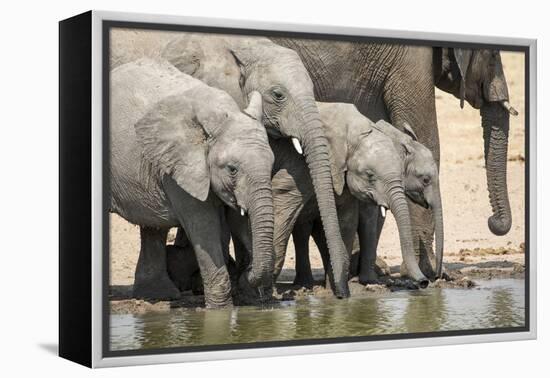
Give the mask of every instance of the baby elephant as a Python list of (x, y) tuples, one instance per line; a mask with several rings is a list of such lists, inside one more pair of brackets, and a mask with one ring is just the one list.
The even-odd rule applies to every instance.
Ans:
[[(330, 148), (334, 185), (337, 196), (338, 213), (343, 238), (350, 254), (355, 234), (358, 231), (361, 249), (359, 272), (360, 281), (364, 283), (375, 281), (376, 244), (378, 240), (380, 223), (388, 209), (392, 210), (397, 223), (404, 262), (408, 275), (424, 287), (428, 282), (416, 263), (412, 245), (410, 219), (406, 197), (425, 207), (430, 207), (434, 210), (436, 222), (437, 271), (440, 272), (443, 248), (443, 230), (437, 166), (429, 150), (416, 141), (412, 130), (407, 129), (408, 135), (400, 131), (385, 121), (374, 123), (358, 112), (353, 104), (318, 103)], [(309, 261), (308, 248), (309, 235), (313, 235), (321, 253), (324, 265), (329, 264), (324, 239), (319, 229), (320, 224), (313, 205), (308, 203), (297, 220), (293, 232), (296, 254), (296, 284), (310, 286), (313, 280)]]
[(178, 298), (179, 292), (168, 276), (165, 249), (167, 234), (170, 227), (183, 226), (194, 250), (203, 281), (206, 307), (217, 307), (231, 304), (231, 285), (221, 244), (222, 235), (221, 214), (223, 210), (223, 203), (249, 216), (252, 233), (252, 262), (245, 276), (253, 287), (271, 286), (274, 260), (272, 249), (273, 227), (273, 213), (271, 173), (274, 158), (269, 146), (266, 131), (260, 122), (262, 115), (261, 95), (255, 91), (251, 94), (248, 107), (242, 112), (229, 95), (181, 72), (167, 62), (145, 59), (116, 67), (111, 73), (110, 145), (111, 149), (111, 211), (117, 213), (130, 222), (140, 226), (141, 248), (135, 275), (134, 296), (155, 299)]

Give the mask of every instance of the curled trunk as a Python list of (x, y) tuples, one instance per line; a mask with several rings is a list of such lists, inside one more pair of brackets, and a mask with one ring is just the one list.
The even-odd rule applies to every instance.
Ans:
[[(349, 273), (349, 257), (341, 236), (339, 223), (335, 203), (332, 179), (330, 168), (328, 143), (323, 131), (320, 119), (316, 116), (312, 115), (305, 123), (306, 130), (302, 138), (306, 162), (309, 168), (317, 201), (329, 252), (331, 263), (334, 288), (335, 295), (339, 298), (349, 297), (348, 277)], [(308, 114), (314, 114), (319, 112), (311, 111)]]
[(247, 278), (251, 286), (256, 287), (270, 287), (272, 283), (274, 264), (273, 241), (274, 218), (272, 194), (271, 186), (264, 185), (259, 189), (255, 190), (251, 196), (249, 210), (249, 214), (252, 237), (252, 264), (247, 274)]
[(481, 108), (481, 112), (485, 153), (485, 159), (488, 191), (493, 214), (488, 220), (489, 229), (496, 235), (505, 235), (510, 230), (512, 221), (507, 186), (507, 158), (509, 127), (509, 114), (499, 103), (487, 103)]
[(397, 224), (398, 229), (403, 260), (406, 266), (409, 276), (414, 280), (422, 287), (426, 287), (430, 281), (423, 275), (416, 260), (413, 244), (411, 223), (409, 210), (405, 194), (402, 187), (398, 184), (393, 185), (390, 183), (387, 190), (389, 201), (389, 205)]

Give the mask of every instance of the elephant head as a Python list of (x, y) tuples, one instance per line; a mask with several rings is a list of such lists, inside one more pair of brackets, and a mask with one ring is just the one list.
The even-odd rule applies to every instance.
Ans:
[(480, 110), (483, 129), (487, 182), (493, 214), (488, 221), (489, 230), (497, 235), (504, 235), (510, 230), (512, 219), (508, 196), (506, 172), (509, 126), (509, 114), (517, 115), (517, 111), (510, 106), (507, 86), (500, 55), (499, 50), (478, 49), (474, 50), (457, 48), (434, 48), (434, 78), (436, 86), (442, 90), (452, 94), (459, 99), (462, 108), (465, 100), (473, 107)]
[(168, 175), (185, 191), (200, 201), (205, 201), (211, 191), (227, 205), (249, 216), (252, 231), (253, 247), (253, 259), (247, 274), (248, 280), (252, 286), (270, 286), (273, 273), (273, 227), (274, 221), (271, 182), (271, 174), (274, 157), (269, 145), (265, 129), (258, 120), (262, 113), (262, 101), (258, 92), (252, 93), (249, 107), (243, 113), (231, 98), (220, 90), (205, 91), (202, 84), (183, 92), (176, 92), (164, 98), (153, 106), (135, 125), (137, 139), (143, 150), (143, 169), (147, 170), (146, 174), (156, 172), (158, 180)]
[(304, 155), (309, 168), (328, 244), (335, 283), (335, 294), (339, 297), (349, 297), (349, 289), (347, 285), (349, 258), (341, 237), (334, 198), (330, 167), (328, 145), (314, 97), (313, 84), (306, 69), (295, 51), (277, 45), (265, 38), (229, 36), (220, 36), (196, 33), (183, 35), (170, 42), (165, 48), (162, 55), (177, 67), (210, 85), (225, 90), (243, 107), (247, 103), (246, 99), (251, 92), (256, 91), (261, 94), (263, 101), (263, 114), (261, 118), (270, 135), (275, 138), (290, 138), (298, 154)]
[(435, 269), (436, 277), (440, 277), (442, 272), (442, 266), (444, 247), (444, 231), (443, 214), (438, 171), (437, 165), (430, 150), (422, 144), (418, 142), (415, 134), (411, 127), (406, 123), (403, 124), (404, 132), (402, 132), (395, 127), (388, 123), (383, 121), (378, 121), (373, 127), (388, 136), (396, 143), (402, 147), (401, 152), (404, 169), (404, 174), (403, 178), (405, 191), (406, 196), (417, 204), (425, 208), (430, 208), (434, 214), (435, 232), (436, 256), (436, 265)]
[(428, 280), (420, 270), (415, 258), (409, 209), (407, 204), (404, 183), (404, 161), (412, 152), (410, 145), (397, 142), (378, 129), (373, 127), (373, 123), (357, 111), (354, 105), (348, 104), (318, 103), (321, 114), (326, 130), (326, 134), (329, 141), (333, 176), (337, 187), (336, 191), (341, 193), (345, 183), (351, 194), (360, 200), (373, 203), (379, 206), (384, 217), (386, 209), (390, 209), (394, 215), (398, 228), (403, 259), (408, 269), (409, 275), (423, 286), (427, 286)]

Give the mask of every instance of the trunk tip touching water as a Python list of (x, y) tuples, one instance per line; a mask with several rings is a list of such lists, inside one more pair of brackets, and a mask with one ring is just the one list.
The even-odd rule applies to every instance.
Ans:
[(246, 274), (246, 278), (252, 287), (268, 287), (272, 286), (274, 266), (273, 236), (274, 228), (274, 217), (272, 195), (271, 187), (265, 187), (258, 190), (253, 194), (249, 214), (252, 233), (252, 262), (250, 267)]
[(389, 196), (389, 201), (390, 209), (394, 215), (397, 224), (400, 241), (401, 250), (404, 263), (406, 267), (408, 276), (415, 281), (420, 288), (426, 288), (430, 282), (421, 271), (415, 257), (412, 235), (412, 230), (410, 220), (410, 215), (405, 195), (402, 188), (396, 187), (388, 190)]
[(307, 130), (303, 136), (303, 150), (310, 173), (319, 209), (330, 257), (330, 261), (332, 269), (332, 286), (335, 296), (340, 299), (350, 297), (350, 292), (348, 284), (349, 268), (349, 256), (342, 239), (336, 208), (330, 165), (328, 145), (317, 110), (310, 110), (310, 114), (316, 114), (306, 121), (308, 126)]

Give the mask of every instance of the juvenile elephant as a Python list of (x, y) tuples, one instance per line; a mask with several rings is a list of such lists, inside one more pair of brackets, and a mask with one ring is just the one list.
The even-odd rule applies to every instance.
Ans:
[[(379, 121), (375, 124), (358, 112), (354, 105), (335, 103), (318, 103), (330, 148), (338, 211), (343, 238), (350, 254), (355, 233), (359, 233), (360, 251), (359, 279), (363, 284), (377, 280), (375, 271), (376, 251), (373, 234), (377, 232), (377, 219), (367, 219), (363, 213), (365, 207), (374, 207), (376, 213), (384, 217), (387, 208), (393, 212), (397, 223), (404, 263), (408, 274), (422, 286), (427, 284), (427, 279), (420, 271), (416, 262), (412, 242), (410, 216), (406, 202), (407, 196), (420, 205), (433, 207), (436, 217), (436, 232), (437, 266), (441, 265), (443, 250), (443, 225), (437, 168), (430, 151), (412, 138), (384, 121)], [(309, 236), (313, 234), (325, 265), (327, 261), (323, 236), (318, 229), (318, 219), (312, 197), (298, 217), (292, 233), (296, 252), (296, 284), (310, 286), (313, 282), (308, 255)], [(287, 246), (282, 244), (275, 251), (277, 257), (283, 254)], [(273, 182), (274, 202), (277, 202), (278, 184)], [(406, 129), (414, 138), (414, 134), (406, 125)]]
[[(350, 274), (358, 274), (361, 283), (372, 283), (378, 279), (375, 268), (377, 239), (373, 236), (377, 231), (378, 216), (374, 220), (368, 219), (361, 213), (367, 207), (374, 207), (376, 214), (384, 218), (386, 209), (392, 210), (397, 222), (403, 258), (407, 273), (423, 287), (428, 282), (419, 269), (415, 259), (406, 196), (423, 207), (432, 207), (436, 216), (436, 264), (440, 272), (443, 255), (443, 220), (437, 166), (430, 151), (415, 140), (415, 135), (409, 127), (405, 126), (406, 134), (384, 121), (374, 123), (362, 115), (352, 104), (334, 103), (318, 103), (331, 154), (331, 167), (336, 190), (336, 201), (341, 231), (348, 253), (351, 253), (355, 234), (359, 233), (360, 247), (359, 270)], [(274, 152), (277, 172), (272, 181), (275, 213), (275, 226), (274, 245), (276, 259), (275, 276), (279, 275), (284, 262), (289, 237), (292, 230), (296, 254), (296, 273), (295, 284), (310, 287), (313, 281), (309, 259), (309, 236), (313, 236), (319, 248), (326, 272), (331, 275), (330, 259), (315, 200), (305, 165), (301, 160), (277, 159), (292, 152), (291, 144), (272, 140), (271, 145)], [(245, 233), (232, 231), (238, 267), (250, 248), (251, 244)], [(239, 217), (229, 215), (228, 219), (233, 230), (238, 230)]]
[(117, 67), (111, 73), (111, 114), (110, 118), (111, 174), (111, 211), (116, 212), (130, 222), (140, 226), (141, 248), (135, 275), (134, 296), (158, 299), (178, 296), (179, 292), (170, 280), (167, 273), (165, 247), (168, 228), (183, 225), (193, 247), (204, 284), (206, 307), (217, 307), (231, 304), (231, 285), (222, 248), (222, 228), (220, 214), (223, 210), (222, 203), (249, 215), (252, 233), (252, 263), (246, 277), (252, 286), (271, 286), (273, 270), (272, 238), (273, 234), (273, 214), (271, 174), (274, 157), (269, 147), (266, 131), (260, 122), (262, 111), (261, 95), (253, 91), (248, 106), (243, 113), (230, 96), (182, 73), (167, 62), (144, 59)]
[[(481, 112), (481, 123), (483, 127), (488, 190), (493, 213), (487, 222), (492, 233), (499, 235), (507, 234), (511, 226), (511, 216), (506, 183), (506, 173), (509, 115), (518, 113), (510, 106), (507, 86), (499, 51), (486, 49), (432, 48), (422, 46), (374, 43), (367, 43), (291, 38), (273, 38), (276, 43), (294, 50), (299, 54), (312, 79), (317, 101), (354, 103), (359, 111), (373, 121), (386, 120), (402, 131), (405, 123), (410, 125), (418, 137), (418, 141), (430, 149), (438, 166), (440, 159), (440, 148), (435, 105), (435, 86), (458, 97), (462, 105), (465, 100)], [(431, 264), (427, 257), (431, 256), (434, 231), (434, 221), (432, 212), (409, 202), (412, 219), (413, 237), (415, 253), (420, 256), (421, 269), (429, 276), (433, 275)]]
[[(334, 282), (333, 288), (336, 297), (348, 297), (349, 293), (347, 279), (349, 267), (349, 258), (340, 233), (334, 198), (327, 142), (314, 97), (312, 82), (300, 58), (293, 50), (282, 47), (265, 38), (232, 36), (198, 33), (184, 33), (167, 44), (161, 55), (183, 72), (201, 80), (207, 84), (222, 89), (231, 95), (241, 108), (246, 106), (248, 95), (253, 91), (257, 91), (261, 94), (264, 106), (262, 120), (270, 136), (272, 146), (276, 144), (290, 145), (294, 147), (291, 153), (281, 155), (280, 159), (303, 160), (303, 153), (307, 167), (306, 175), (311, 179), (327, 241)], [(290, 160), (289, 165), (296, 164)]]

